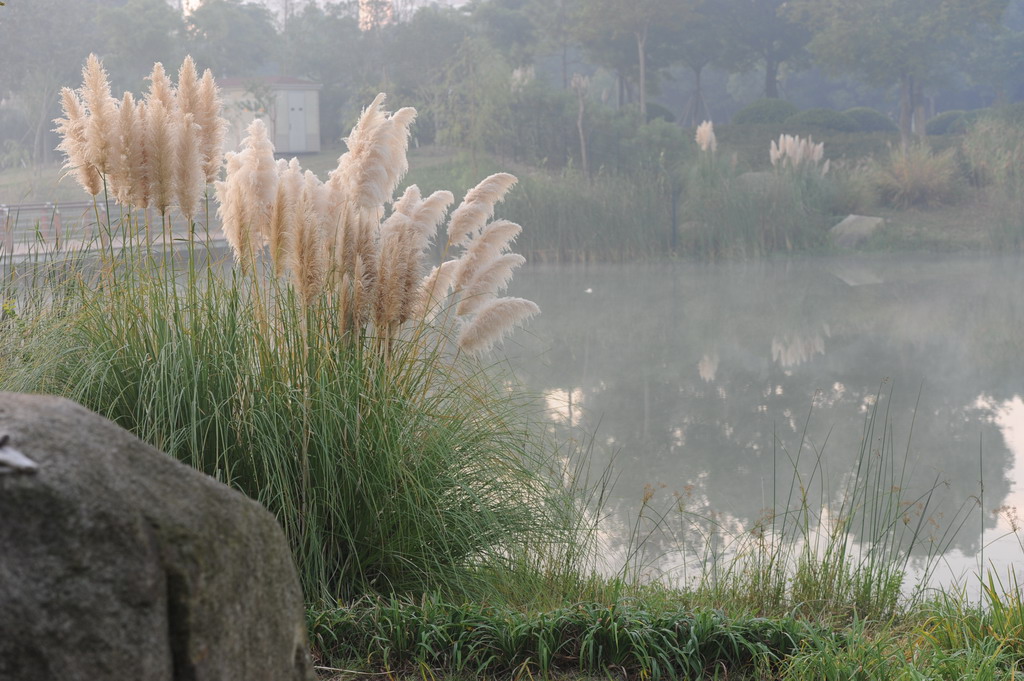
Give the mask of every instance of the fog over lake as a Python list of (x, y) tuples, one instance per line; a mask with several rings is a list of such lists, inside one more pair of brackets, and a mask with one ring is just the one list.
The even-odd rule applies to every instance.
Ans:
[(840, 504), (867, 432), (869, 454), (890, 468), (879, 480), (889, 489), (899, 482), (902, 520), (924, 539), (914, 551), (917, 565), (936, 547), (948, 548), (946, 562), (931, 581), (944, 584), (975, 571), (982, 557), (1003, 572), (1020, 553), (1012, 509), (1024, 503), (1024, 374), (1020, 359), (1024, 345), (1024, 261), (1021, 257), (876, 255), (856, 257), (814, 257), (720, 264), (601, 265), (575, 268), (535, 267), (522, 271), (511, 292), (537, 301), (544, 312), (505, 346), (516, 376), (546, 400), (553, 429), (560, 435), (594, 436), (593, 474), (611, 464), (617, 479), (601, 525), (612, 567), (625, 556), (642, 506), (641, 536), (653, 526), (652, 517), (665, 517), (643, 548), (645, 573), (683, 581), (710, 545), (722, 551), (769, 514), (806, 489), (811, 507)]

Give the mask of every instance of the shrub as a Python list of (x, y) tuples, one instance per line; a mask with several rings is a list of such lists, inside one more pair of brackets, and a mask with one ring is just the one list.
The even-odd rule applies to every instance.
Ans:
[(968, 112), (960, 110), (950, 110), (937, 115), (926, 122), (925, 129), (926, 134), (931, 135), (940, 135), (961, 134), (966, 133), (969, 123)]
[(899, 128), (896, 122), (878, 110), (868, 107), (854, 107), (842, 112), (848, 117), (854, 120), (857, 126), (857, 131), (862, 132), (898, 132)]
[(808, 128), (819, 128), (844, 132), (858, 131), (858, 124), (854, 119), (841, 112), (825, 108), (812, 108), (795, 114), (787, 118), (784, 122), (787, 128), (803, 129)]
[(791, 103), (780, 99), (769, 98), (757, 100), (733, 115), (732, 123), (736, 125), (765, 124), (781, 123), (800, 110)]
[(874, 174), (874, 185), (881, 201), (887, 205), (898, 208), (917, 206), (931, 206), (953, 203), (959, 198), (956, 169), (955, 150), (951, 149), (935, 154), (926, 144), (916, 144), (903, 151), (894, 149), (885, 163), (876, 167)]

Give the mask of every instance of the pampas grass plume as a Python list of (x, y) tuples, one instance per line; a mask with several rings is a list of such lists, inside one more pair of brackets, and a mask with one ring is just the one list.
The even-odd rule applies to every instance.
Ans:
[(174, 200), (175, 139), (176, 128), (172, 124), (168, 110), (161, 99), (153, 99), (147, 103), (146, 130), (145, 146), (146, 152), (147, 178), (149, 178), (152, 204), (163, 215)]
[(149, 157), (151, 153), (147, 145), (149, 108), (145, 101), (136, 101), (134, 114), (130, 134), (125, 139), (127, 159), (132, 182), (128, 193), (130, 197), (129, 202), (136, 207), (144, 209), (149, 207), (152, 194)]
[(183, 61), (178, 73), (177, 89), (175, 94), (177, 103), (182, 112), (196, 115), (200, 107), (199, 80), (194, 62), (191, 56), (187, 55)]
[(93, 165), (102, 174), (109, 174), (120, 153), (120, 139), (118, 121), (117, 103), (111, 96), (108, 76), (97, 56), (91, 53), (83, 70), (83, 98), (88, 114), (85, 124), (85, 146), (84, 153), (85, 161)]
[(717, 142), (713, 127), (712, 121), (704, 121), (698, 127), (696, 131), (695, 140), (702, 152), (709, 152), (714, 154), (717, 148)]
[(433, 268), (430, 272), (422, 281), (418, 288), (416, 305), (412, 317), (430, 322), (440, 310), (442, 301), (446, 298), (450, 290), (453, 277), (457, 264), (456, 260), (449, 260)]
[(63, 138), (57, 148), (65, 153), (66, 161), (63, 168), (74, 175), (84, 189), (94, 197), (104, 189), (102, 177), (96, 167), (86, 161), (86, 138), (85, 134), (86, 116), (81, 102), (72, 89), (64, 87), (61, 91), (62, 105), (64, 117), (55, 121), (59, 126), (54, 130)]
[(242, 167), (243, 160), (242, 155), (248, 152), (238, 154), (230, 152), (225, 155), (226, 179), (215, 183), (216, 197), (219, 205), (218, 212), (221, 222), (223, 233), (237, 260), (245, 266), (248, 262), (246, 256), (249, 251), (247, 244), (249, 240), (243, 205), (244, 199), (241, 183), (236, 178)]
[(216, 180), (220, 169), (223, 143), (227, 127), (227, 121), (221, 117), (222, 105), (211, 71), (206, 69), (199, 85), (197, 108), (195, 112), (195, 120), (199, 124), (201, 132), (201, 150), (204, 160), (204, 172), (207, 184)]
[(318, 209), (322, 185), (312, 172), (306, 171), (303, 177), (299, 196), (295, 206), (296, 220), (293, 228), (286, 233), (283, 246), (285, 263), (302, 304), (306, 307), (310, 306), (323, 288), (327, 273), (328, 261), (328, 253), (324, 245), (321, 221), (321, 214)]
[(139, 144), (139, 140), (136, 136), (136, 105), (131, 92), (125, 92), (118, 109), (118, 133), (121, 142), (119, 152), (112, 165), (109, 177), (109, 183), (117, 201), (122, 204), (132, 204), (132, 191), (135, 180), (132, 158), (134, 147)]
[(502, 199), (507, 192), (517, 181), (516, 177), (507, 173), (499, 173), (490, 176), (469, 191), (461, 204), (452, 214), (448, 230), (448, 242), (450, 246), (461, 246), (475, 233), (482, 228), (488, 219), (493, 216), (495, 204)]
[(191, 222), (205, 185), (205, 176), (203, 170), (203, 160), (199, 145), (200, 129), (194, 120), (194, 114), (179, 110), (176, 114), (175, 137), (177, 151), (175, 166), (175, 181), (174, 186), (176, 199), (180, 210), (187, 220)]
[(245, 204), (244, 211), (252, 239), (268, 239), (272, 210), (277, 193), (278, 171), (274, 156), (274, 148), (268, 137), (266, 126), (262, 119), (256, 119), (247, 127), (247, 138), (242, 142), (248, 153), (244, 154), (242, 169), (239, 169), (237, 181), (241, 182), (242, 197)]
[(149, 103), (155, 100), (160, 101), (167, 111), (174, 108), (175, 104), (175, 97), (173, 88), (161, 62), (156, 62), (149, 77), (150, 83), (150, 87), (146, 98)]
[(505, 220), (498, 220), (484, 227), (480, 234), (471, 241), (466, 251), (459, 260), (459, 264), (454, 282), (454, 287), (457, 291), (465, 288), (481, 268), (485, 268), (502, 253), (509, 249), (511, 242), (521, 233), (521, 228), (518, 224)]
[(507, 287), (516, 269), (526, 262), (525, 258), (519, 254), (511, 253), (496, 258), (481, 269), (478, 273), (462, 292), (462, 297), (456, 310), (457, 314), (462, 315), (471, 314), (477, 311), (486, 303)]
[(531, 301), (520, 298), (509, 297), (492, 300), (480, 308), (474, 318), (462, 328), (457, 339), (458, 346), (466, 352), (477, 355), (487, 352), (518, 325), (540, 312), (539, 307)]

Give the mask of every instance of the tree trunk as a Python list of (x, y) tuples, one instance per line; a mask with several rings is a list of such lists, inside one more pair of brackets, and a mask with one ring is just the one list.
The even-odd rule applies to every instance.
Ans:
[(47, 82), (41, 86), (38, 92), (38, 116), (33, 138), (32, 155), (33, 164), (37, 167), (47, 162), (47, 156), (46, 151), (43, 147), (48, 124), (51, 123), (51, 118), (48, 105), (51, 100), (51, 96), (52, 89)]
[(778, 78), (779, 64), (774, 59), (766, 58), (765, 65), (765, 97), (774, 99), (779, 98), (778, 87)]
[(585, 90), (581, 87), (577, 89), (578, 105), (578, 110), (577, 127), (580, 141), (581, 159), (582, 169), (585, 177), (590, 178), (587, 148), (587, 143), (584, 126), (585, 100)]
[(637, 42), (639, 65), (639, 97), (641, 120), (646, 123), (647, 118), (646, 95), (646, 46), (647, 32), (646, 27), (643, 31), (639, 31), (635, 34)]
[(702, 86), (702, 73), (704, 65), (697, 67), (691, 67), (694, 77), (694, 89), (690, 97), (681, 121), (684, 126), (695, 127), (705, 120), (711, 120), (703, 97)]
[(913, 103), (913, 124), (915, 135), (919, 138), (925, 137), (925, 123), (926, 119), (925, 100), (923, 93), (923, 86), (919, 80), (915, 79), (914, 86), (912, 91)]
[(569, 86), (568, 67), (568, 45), (563, 44), (561, 52), (561, 62), (563, 85), (563, 90), (568, 90)]
[(912, 134), (913, 92), (913, 78), (907, 74), (903, 74), (900, 79), (900, 103), (899, 126), (900, 130), (901, 146), (904, 151), (908, 148), (911, 140)]

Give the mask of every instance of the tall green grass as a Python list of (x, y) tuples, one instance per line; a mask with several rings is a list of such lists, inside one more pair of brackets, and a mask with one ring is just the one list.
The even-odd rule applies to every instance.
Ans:
[(369, 670), (420, 671), (425, 678), (438, 671), (470, 674), (477, 677), (548, 677), (554, 673), (617, 674), (629, 678), (676, 679), (703, 678), (713, 673), (762, 674), (815, 639), (828, 635), (818, 628), (788, 617), (773, 621), (752, 617), (728, 618), (720, 613), (676, 608), (657, 611), (626, 602), (609, 604), (582, 603), (535, 614), (475, 604), (453, 605), (430, 597), (414, 602), (397, 599), (362, 601), (348, 608), (313, 614), (309, 629), (320, 657), (345, 663), (359, 659)]
[[(838, 188), (833, 180), (815, 167), (777, 169), (772, 171), (740, 172), (734, 164), (716, 154), (703, 154), (699, 161), (688, 169), (683, 191), (682, 220), (682, 250), (706, 258), (755, 257), (781, 251), (785, 252), (822, 250), (828, 243), (827, 229), (833, 225)], [(767, 158), (767, 144), (764, 151)]]
[[(0, 385), (3, 389), (53, 392), (79, 401), (164, 451), (258, 500), (277, 516), (289, 538), (309, 602), (332, 603), (370, 593), (442, 593), (454, 598), (494, 597), (531, 588), (516, 581), (535, 579), (540, 592), (563, 571), (575, 571), (580, 551), (580, 510), (550, 448), (533, 425), (533, 407), (485, 366), (454, 352), (447, 336), (417, 328), (380, 352), (375, 339), (343, 333), (336, 307), (318, 303), (304, 309), (288, 287), (272, 284), (257, 271), (243, 274), (217, 263), (218, 255), (197, 241), (186, 242), (176, 256), (167, 255), (140, 238), (102, 254), (98, 271), (83, 267), (66, 270), (61, 290), (33, 302), (23, 288), (16, 306), (18, 323), (0, 328)], [(129, 222), (111, 224), (112, 244)]]

